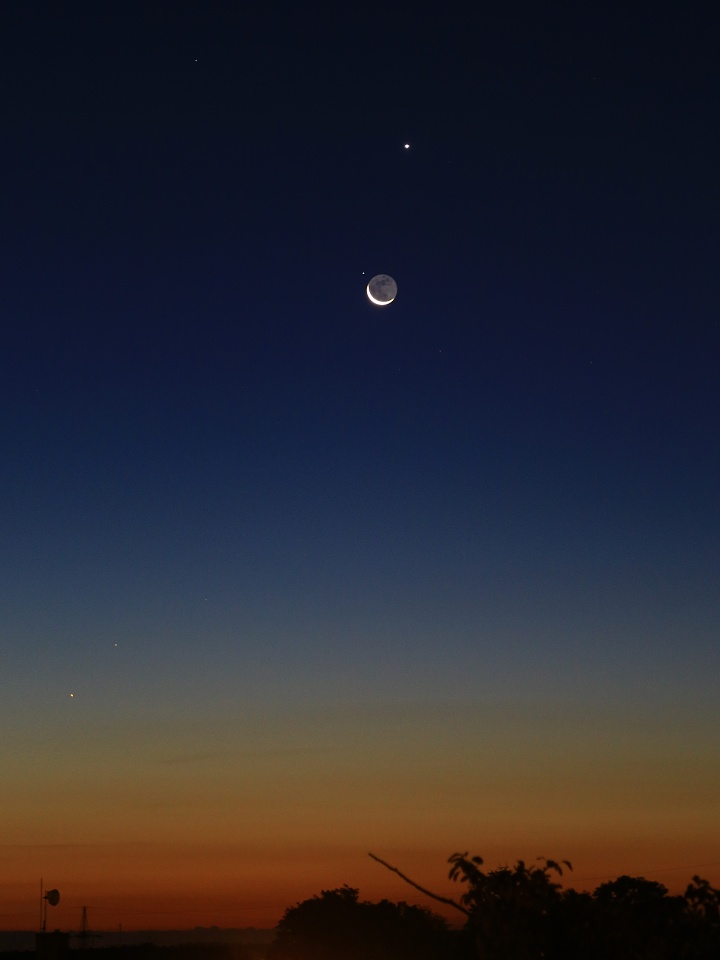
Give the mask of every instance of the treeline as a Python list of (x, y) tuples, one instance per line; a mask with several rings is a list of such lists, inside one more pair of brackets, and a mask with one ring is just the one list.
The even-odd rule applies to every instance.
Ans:
[(379, 861), (422, 892), (456, 909), (463, 917), (462, 929), (456, 930), (431, 910), (402, 903), (360, 901), (357, 890), (348, 886), (323, 893), (286, 910), (267, 955), (269, 960), (457, 960), (714, 960), (720, 960), (720, 891), (696, 875), (682, 895), (671, 895), (662, 884), (639, 877), (623, 876), (600, 885), (591, 893), (563, 887), (553, 878), (572, 868), (568, 861), (539, 860), (539, 865), (527, 865), (524, 861), (485, 872), (482, 858), (455, 853), (450, 859), (450, 877), (464, 888), (458, 900), (435, 895), (387, 864)]

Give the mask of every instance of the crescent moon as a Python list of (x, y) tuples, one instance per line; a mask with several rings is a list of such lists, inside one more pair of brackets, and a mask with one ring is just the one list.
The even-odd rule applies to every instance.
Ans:
[[(368, 298), (373, 304), (380, 306), (386, 306), (393, 302), (397, 294), (397, 284), (393, 278), (385, 274), (379, 274), (371, 279), (367, 286), (366, 290)], [(386, 299), (380, 299), (377, 294), (386, 296)]]

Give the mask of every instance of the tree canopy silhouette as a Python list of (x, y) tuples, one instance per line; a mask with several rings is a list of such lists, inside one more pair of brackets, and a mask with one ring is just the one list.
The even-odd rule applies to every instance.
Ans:
[(465, 931), (473, 941), (474, 956), (482, 960), (595, 960), (717, 960), (720, 956), (720, 891), (696, 875), (683, 896), (671, 896), (662, 884), (639, 877), (623, 876), (600, 885), (592, 894), (563, 888), (554, 878), (573, 868), (569, 861), (558, 861), (541, 857), (531, 866), (521, 859), (514, 865), (484, 871), (482, 857), (457, 852), (450, 857), (449, 878), (465, 886), (459, 901), (438, 895), (420, 885), (374, 854), (370, 856), (424, 893), (462, 912), (466, 916)]
[(279, 923), (268, 956), (269, 960), (380, 960), (468, 960), (472, 956), (466, 939), (456, 931), (451, 931), (444, 920), (427, 909), (403, 903), (358, 901), (358, 889), (345, 886), (338, 889), (330, 890), (287, 909)]

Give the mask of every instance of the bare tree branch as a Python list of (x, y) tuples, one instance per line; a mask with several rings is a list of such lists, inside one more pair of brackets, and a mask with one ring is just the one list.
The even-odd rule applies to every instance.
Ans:
[(410, 885), (424, 894), (438, 901), (451, 906), (468, 916), (471, 914), (466, 908), (452, 899), (440, 896), (432, 892), (421, 886), (402, 873), (398, 868), (392, 866), (374, 854), (369, 853), (370, 857), (391, 871), (395, 873), (402, 879)]

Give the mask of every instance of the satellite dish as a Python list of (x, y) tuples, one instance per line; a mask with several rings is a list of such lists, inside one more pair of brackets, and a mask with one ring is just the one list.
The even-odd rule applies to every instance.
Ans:
[(57, 889), (53, 889), (45, 892), (44, 898), (51, 906), (55, 906), (59, 903), (60, 897), (59, 891)]

